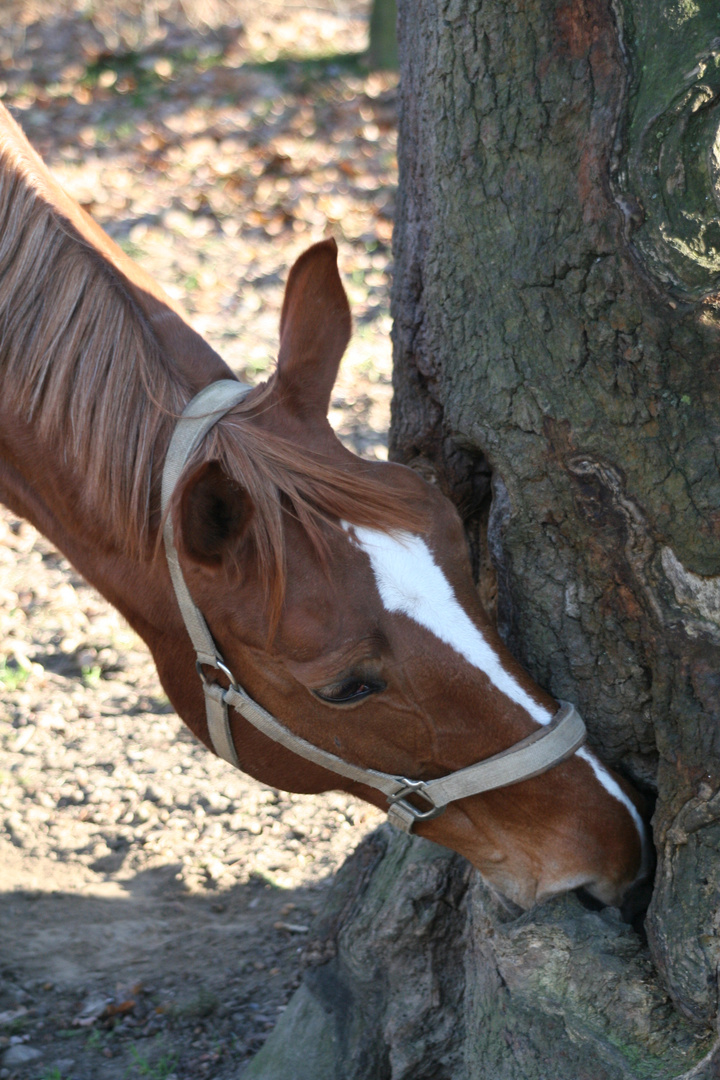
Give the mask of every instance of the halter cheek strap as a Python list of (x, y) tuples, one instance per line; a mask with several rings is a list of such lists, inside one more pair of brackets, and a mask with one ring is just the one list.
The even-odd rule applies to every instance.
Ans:
[(193, 601), (181, 570), (175, 544), (170, 502), (178, 480), (187, 461), (210, 429), (230, 410), (244, 399), (251, 390), (251, 386), (228, 380), (222, 380), (211, 384), (195, 396), (186, 407), (174, 430), (168, 449), (162, 477), (161, 508), (164, 521), (163, 534), (166, 558), (173, 586), (185, 625), (197, 655), (197, 668), (204, 685), (208, 729), (215, 752), (235, 767), (241, 768), (232, 738), (226, 703), (217, 692), (222, 687), (206, 682), (202, 666), (211, 666), (225, 672), (234, 684), (233, 678), (223, 662), (213, 638), (201, 613)]
[[(402, 831), (411, 832), (415, 822), (438, 817), (448, 803), (538, 776), (573, 754), (586, 741), (585, 725), (573, 704), (563, 703), (551, 722), (499, 754), (436, 780), (413, 780), (352, 764), (298, 737), (247, 694), (224, 661), (202, 615), (192, 599), (182, 573), (174, 541), (169, 503), (185, 464), (212, 426), (246, 397), (251, 388), (236, 381), (224, 380), (209, 385), (191, 400), (179, 420), (169, 445), (162, 480), (162, 507), (165, 550), (171, 579), (185, 625), (197, 655), (197, 670), (203, 684), (208, 730), (215, 752), (236, 768), (240, 768), (227, 709), (231, 706), (263, 734), (297, 755), (331, 772), (383, 792), (389, 801), (388, 820)], [(204, 667), (212, 667), (224, 673), (230, 682), (229, 690), (206, 679)], [(420, 809), (409, 800), (414, 796), (427, 804), (427, 809)]]

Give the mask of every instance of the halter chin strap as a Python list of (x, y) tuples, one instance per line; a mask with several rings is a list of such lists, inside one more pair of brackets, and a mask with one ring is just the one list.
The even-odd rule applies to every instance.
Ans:
[[(415, 822), (436, 818), (450, 802), (535, 777), (572, 755), (585, 741), (586, 728), (574, 705), (564, 702), (550, 723), (497, 755), (438, 779), (423, 782), (354, 765), (298, 737), (248, 695), (226, 665), (202, 615), (190, 595), (181, 570), (175, 545), (169, 503), (185, 464), (211, 427), (250, 393), (250, 387), (229, 379), (212, 383), (193, 398), (184, 411), (171, 438), (162, 479), (162, 504), (166, 558), (180, 610), (197, 655), (197, 670), (203, 684), (209, 735), (216, 753), (237, 768), (241, 768), (231, 732), (228, 705), (234, 708), (259, 731), (297, 755), (331, 772), (383, 792), (389, 801), (388, 820), (402, 831), (411, 832)], [(229, 690), (207, 680), (203, 667), (214, 667), (230, 680)], [(427, 804), (427, 809), (420, 809), (408, 800), (414, 796)]]

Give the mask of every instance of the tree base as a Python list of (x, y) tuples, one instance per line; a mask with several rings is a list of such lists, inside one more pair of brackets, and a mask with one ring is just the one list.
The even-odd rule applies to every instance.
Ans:
[(713, 1033), (694, 1029), (676, 1013), (652, 966), (646, 946), (617, 910), (587, 911), (574, 894), (562, 897), (520, 915), (509, 911), (462, 858), (419, 838), (406, 837), (384, 825), (368, 837), (341, 869), (305, 952), (308, 966), (302, 983), (268, 1041), (244, 1073), (244, 1080), (549, 1080), (718, 1080), (720, 1060)]

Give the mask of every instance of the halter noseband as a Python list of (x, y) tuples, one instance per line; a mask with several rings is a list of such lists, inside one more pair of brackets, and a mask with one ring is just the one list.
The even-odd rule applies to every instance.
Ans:
[[(221, 380), (206, 387), (190, 401), (178, 422), (169, 445), (162, 478), (162, 506), (166, 559), (182, 616), (197, 655), (197, 668), (204, 690), (208, 730), (215, 752), (236, 768), (241, 768), (231, 731), (227, 706), (232, 706), (257, 729), (292, 752), (329, 771), (382, 792), (388, 797), (388, 820), (402, 831), (411, 832), (415, 822), (436, 818), (450, 802), (535, 777), (571, 756), (585, 742), (586, 728), (573, 704), (563, 703), (551, 722), (497, 755), (443, 777), (429, 781), (415, 780), (353, 765), (295, 735), (247, 694), (224, 662), (203, 617), (193, 601), (182, 574), (174, 542), (170, 500), (186, 462), (211, 427), (248, 394), (252, 388), (232, 380)], [(203, 670), (205, 666), (216, 668), (231, 681), (228, 689), (207, 680)], [(415, 795), (427, 803), (428, 809), (420, 810), (408, 800)]]

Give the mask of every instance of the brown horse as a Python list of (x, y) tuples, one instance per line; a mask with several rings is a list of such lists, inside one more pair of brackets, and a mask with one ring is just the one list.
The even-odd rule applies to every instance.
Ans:
[[(162, 684), (175, 708), (199, 739), (211, 746), (202, 682), (221, 695), (229, 677), (243, 680), (227, 711), (229, 753), (254, 777), (287, 791), (316, 792), (339, 787), (385, 807), (386, 795), (361, 777), (411, 778), (391, 801), (416, 818), (416, 831), (467, 856), (500, 891), (523, 906), (582, 885), (603, 902), (618, 902), (644, 869), (644, 829), (632, 791), (585, 750), (554, 758), (541, 775), (450, 801), (441, 817), (416, 798), (422, 784), (490, 758), (551, 725), (559, 705), (518, 666), (486, 619), (473, 584), (462, 526), (453, 507), (439, 492), (403, 466), (363, 462), (341, 446), (326, 419), (331, 390), (350, 332), (350, 315), (331, 240), (310, 247), (290, 271), (281, 318), (279, 359), (275, 374), (217, 420), (183, 464), (168, 506), (181, 576), (207, 623), (221, 666), (199, 668), (161, 549), (161, 480), (164, 461), (180, 413), (202, 388), (234, 377), (222, 360), (193, 332), (154, 283), (61, 191), (8, 114), (1, 112), (0, 129), (0, 499), (42, 531), (122, 613), (152, 650)], [(248, 721), (247, 693), (279, 719), (286, 743)], [(298, 756), (311, 743), (320, 759)]]

